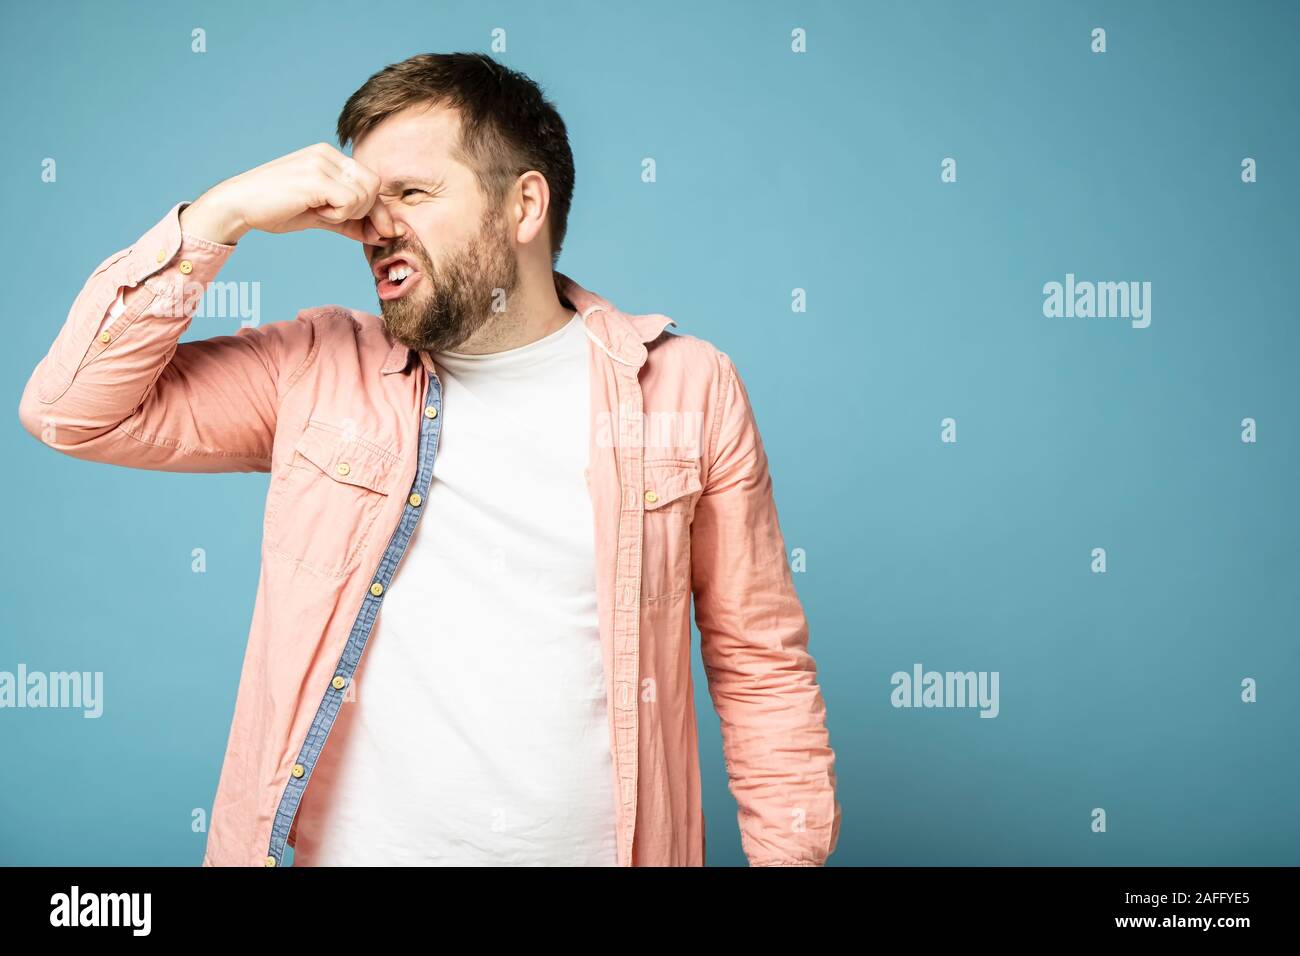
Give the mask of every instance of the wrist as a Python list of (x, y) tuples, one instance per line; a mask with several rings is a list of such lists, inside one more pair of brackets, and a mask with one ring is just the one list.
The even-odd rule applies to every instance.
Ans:
[(209, 192), (204, 194), (180, 211), (180, 224), (182, 232), (209, 241), (233, 246), (249, 229), (237, 212), (225, 206)]

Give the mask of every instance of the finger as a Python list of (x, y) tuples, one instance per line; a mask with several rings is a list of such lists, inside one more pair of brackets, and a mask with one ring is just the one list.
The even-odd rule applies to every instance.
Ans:
[[(339, 222), (334, 222), (317, 217), (313, 223), (315, 227), (332, 231), (365, 245), (378, 246), (386, 246), (391, 244), (392, 238), (381, 236), (370, 221), (369, 217), (355, 218)], [(405, 234), (404, 227), (401, 227), (401, 234)]]
[(385, 203), (377, 198), (369, 211), (366, 220), (368, 224), (368, 232), (374, 233), (374, 238), (380, 242), (388, 238), (397, 238), (405, 234), (405, 228), (394, 220)]
[(349, 191), (354, 199), (340, 210), (346, 214), (345, 218), (360, 218), (366, 214), (373, 202), (374, 197), (358, 178), (355, 164), (345, 156), (346, 164), (335, 168), (326, 170), (325, 175), (331, 178)]
[(366, 202), (366, 215), (369, 221), (364, 224), (365, 241), (371, 244), (382, 244), (386, 240), (399, 237), (404, 234), (405, 228), (395, 222), (385, 203), (379, 197), (382, 181), (379, 175), (351, 157), (344, 156), (340, 164), (342, 177), (348, 182), (357, 184), (364, 194)]
[(372, 218), (374, 214), (345, 218), (339, 210), (321, 209), (313, 210), (320, 228), (327, 228), (367, 245), (381, 246), (390, 244), (393, 239), (406, 234), (405, 226), (394, 222), (382, 204), (377, 204), (376, 209), (380, 210), (379, 215), (387, 216), (386, 233), (377, 228)]
[(331, 222), (321, 219), (317, 227), (335, 232), (360, 243), (371, 245), (382, 245), (387, 241), (382, 238), (375, 239), (373, 228), (367, 234), (366, 219), (352, 219), (341, 222)]
[(373, 199), (377, 183), (373, 182), (373, 177), (358, 163), (352, 158), (348, 156), (340, 156), (337, 160), (328, 156), (325, 161), (331, 165), (331, 175), (357, 192), (358, 197), (367, 201), (367, 206)]
[(323, 221), (331, 223), (340, 223), (356, 217), (360, 201), (352, 188), (330, 175), (319, 173), (311, 180), (307, 200), (307, 211), (314, 214)]

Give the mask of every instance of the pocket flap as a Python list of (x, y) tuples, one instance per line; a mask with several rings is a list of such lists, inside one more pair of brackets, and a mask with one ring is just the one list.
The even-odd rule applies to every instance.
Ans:
[(644, 464), (644, 506), (646, 510), (660, 509), (684, 497), (702, 491), (698, 462), (684, 460), (664, 461), (646, 460)]
[(397, 457), (360, 438), (351, 437), (337, 427), (313, 420), (309, 422), (295, 444), (295, 450), (329, 477), (341, 483), (364, 487), (376, 492), (387, 494), (390, 474), (397, 461)]

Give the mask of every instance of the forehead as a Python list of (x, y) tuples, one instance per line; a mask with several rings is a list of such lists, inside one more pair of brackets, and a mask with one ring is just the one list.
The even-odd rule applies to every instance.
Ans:
[(421, 104), (408, 107), (387, 117), (354, 143), (352, 153), (354, 158), (386, 179), (400, 171), (407, 174), (414, 169), (431, 173), (451, 171), (452, 167), (461, 165), (452, 158), (452, 150), (459, 137), (459, 118), (455, 110), (447, 107)]

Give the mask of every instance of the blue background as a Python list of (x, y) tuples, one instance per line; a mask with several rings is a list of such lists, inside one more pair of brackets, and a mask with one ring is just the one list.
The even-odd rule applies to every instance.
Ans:
[[(420, 51), (488, 50), (493, 27), (508, 31), (503, 62), (539, 80), (567, 121), (577, 165), (577, 192), (560, 269), (629, 312), (661, 311), (731, 354), (748, 386), (767, 447), (787, 547), (806, 549), (807, 571), (797, 575), (828, 710), (844, 824), (831, 864), (1294, 864), (1300, 861), (1297, 753), (1297, 357), (1297, 11), (1292, 3), (446, 3), (406, 6), (393, 21), (351, 3), (5, 3), (0, 18), (0, 68), (7, 146), (0, 154), (6, 224), (0, 238), (8, 311), (1, 367), (12, 411), (0, 427), (6, 519), (0, 669), (104, 671), (106, 714), (92, 721), (73, 710), (0, 710), (0, 864), (199, 864), (207, 833), (191, 831), (191, 810), (210, 807), (224, 753), (256, 587), (265, 475), (181, 475), (129, 470), (59, 457), (21, 430), (17, 399), (91, 270), (185, 198), (308, 142), (329, 141), (343, 100), (375, 70)], [(261, 283), (263, 324), (327, 302), (379, 311), (355, 245), (323, 233), (244, 237), (220, 278)], [(1002, 713), (892, 708), (890, 675), (918, 663), (937, 670), (1000, 671)], [(1042, 285), (1066, 276), (1152, 282), (1152, 322), (1044, 318)], [(711, 866), (744, 863), (717, 730), (697, 654), (696, 681)], [(234, 332), (239, 320), (198, 318), (186, 338)], [(1243, 677), (1259, 681), (1259, 703), (1240, 702)], [(1090, 573), (1092, 548), (1107, 548), (1108, 573)], [(943, 157), (958, 159), (958, 182), (939, 182)], [(1107, 809), (1108, 833), (1090, 832), (1092, 807)], [(1090, 30), (1105, 27), (1109, 52), (1090, 52)], [(790, 52), (792, 28), (808, 30), (808, 53)], [(939, 442), (943, 418), (958, 420), (957, 444)], [(1258, 420), (1258, 443), (1240, 441), (1242, 418)], [(206, 28), (208, 53), (190, 52), (192, 28)], [(193, 547), (207, 549), (207, 574), (190, 572)], [(1240, 182), (1245, 156), (1258, 160), (1259, 182)], [(791, 289), (807, 289), (808, 312), (791, 313)], [(43, 158), (58, 160), (58, 183), (40, 181)], [(658, 182), (641, 182), (642, 158), (656, 159)]]

